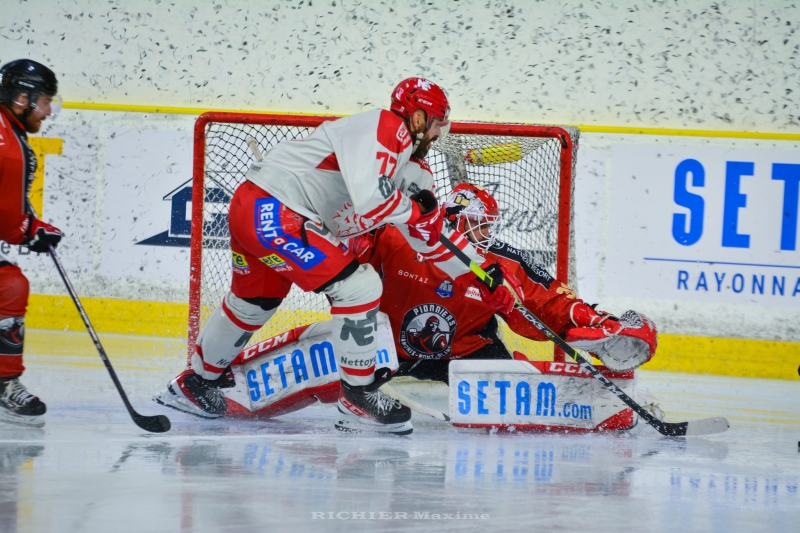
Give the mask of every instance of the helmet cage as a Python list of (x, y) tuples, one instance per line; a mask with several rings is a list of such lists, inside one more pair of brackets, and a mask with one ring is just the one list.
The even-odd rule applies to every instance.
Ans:
[(455, 187), (444, 203), (445, 217), (449, 220), (456, 230), (465, 235), (475, 247), (483, 251), (488, 251), (496, 241), (499, 233), (502, 228), (501, 217), (496, 201), (488, 192), (481, 188), (473, 185), (464, 183)]

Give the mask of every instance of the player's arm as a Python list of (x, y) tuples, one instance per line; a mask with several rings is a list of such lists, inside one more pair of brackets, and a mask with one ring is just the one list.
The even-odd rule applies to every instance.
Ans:
[[(587, 350), (598, 356), (609, 368), (620, 371), (633, 369), (648, 361), (655, 352), (657, 344), (657, 331), (655, 325), (643, 315), (634, 311), (628, 311), (618, 318), (606, 312), (597, 310), (576, 296), (575, 292), (565, 283), (552, 277), (543, 267), (524, 258), (519, 262), (500, 257), (499, 261), (507, 277), (516, 281), (515, 290), (523, 305), (537, 316), (551, 329), (576, 348)], [(518, 310), (502, 315), (511, 329), (518, 334), (536, 340), (546, 340), (541, 332), (522, 316)]]
[(9, 142), (0, 145), (0, 189), (1, 193), (0, 198), (0, 240), (13, 244), (20, 244), (25, 240), (27, 230), (29, 225), (28, 216), (24, 209), (25, 203), (25, 193), (22, 175), (21, 160), (15, 160), (9, 157), (8, 152), (13, 145)]
[(21, 160), (9, 157), (8, 150), (12, 147), (12, 143), (5, 143), (0, 149), (0, 191), (4, 191), (0, 198), (0, 240), (13, 244), (20, 244), (27, 245), (33, 252), (46, 252), (49, 245), (56, 246), (61, 238), (61, 232), (53, 226), (39, 220), (27, 212), (27, 201)]
[(346, 123), (347, 130), (339, 133), (334, 145), (337, 160), (356, 213), (364, 220), (366, 228), (386, 223), (404, 224), (419, 217), (419, 208), (398, 189), (395, 182), (399, 182), (411, 153), (411, 139), (401, 119), (388, 112), (381, 112), (377, 118), (373, 115), (365, 116), (363, 120)]

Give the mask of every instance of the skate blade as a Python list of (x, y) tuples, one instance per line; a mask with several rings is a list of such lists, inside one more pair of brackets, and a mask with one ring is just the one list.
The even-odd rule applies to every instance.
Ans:
[(410, 421), (394, 424), (380, 424), (373, 422), (363, 420), (359, 417), (340, 412), (335, 427), (339, 431), (351, 433), (371, 433), (401, 435), (407, 435), (412, 433), (413, 427)]
[(199, 408), (187, 400), (172, 393), (168, 388), (163, 391), (152, 398), (154, 402), (179, 411), (185, 413), (205, 419), (213, 419), (220, 418), (222, 415), (211, 414)]
[(26, 416), (20, 415), (10, 412), (3, 408), (0, 408), (0, 421), (20, 426), (40, 428), (45, 425), (44, 415), (32, 416)]

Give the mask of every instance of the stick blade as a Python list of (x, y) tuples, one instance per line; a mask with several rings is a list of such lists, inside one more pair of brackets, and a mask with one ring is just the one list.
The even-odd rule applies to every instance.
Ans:
[(154, 433), (163, 433), (169, 431), (171, 428), (171, 422), (165, 415), (147, 416), (136, 414), (133, 415), (133, 419), (137, 426), (147, 431)]
[(695, 421), (691, 421), (687, 423), (686, 436), (694, 436), (714, 434), (725, 432), (729, 429), (730, 425), (727, 419), (723, 417), (714, 417)]

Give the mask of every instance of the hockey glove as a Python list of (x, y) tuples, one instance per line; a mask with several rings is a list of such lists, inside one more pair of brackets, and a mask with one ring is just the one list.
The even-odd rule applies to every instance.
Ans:
[(498, 263), (494, 263), (483, 269), (491, 279), (491, 283), (489, 279), (484, 280), (476, 279), (474, 284), (478, 289), (481, 295), (482, 300), (496, 311), (502, 314), (507, 314), (512, 311), (516, 300), (510, 290), (503, 284), (504, 280), (504, 275), (503, 270)]
[(570, 316), (575, 327), (566, 331), (565, 340), (574, 348), (586, 350), (597, 356), (608, 368), (617, 371), (626, 371), (634, 369), (648, 361), (656, 351), (657, 343), (657, 330), (654, 324), (645, 316), (635, 311), (628, 310), (618, 318), (606, 312), (598, 311), (582, 302), (577, 302), (570, 308)]
[(59, 229), (47, 223), (40, 221), (29, 214), (28, 223), (28, 227), (25, 233), (25, 239), (21, 244), (26, 245), (32, 251), (38, 253), (43, 253), (48, 252), (48, 245), (52, 245), (54, 249), (62, 239), (62, 234)]
[(415, 238), (424, 241), (429, 246), (434, 246), (438, 243), (443, 227), (444, 220), (440, 212), (437, 199), (432, 191), (424, 189), (410, 197), (421, 207), (420, 211), (424, 211), (416, 220), (408, 224), (409, 234)]

